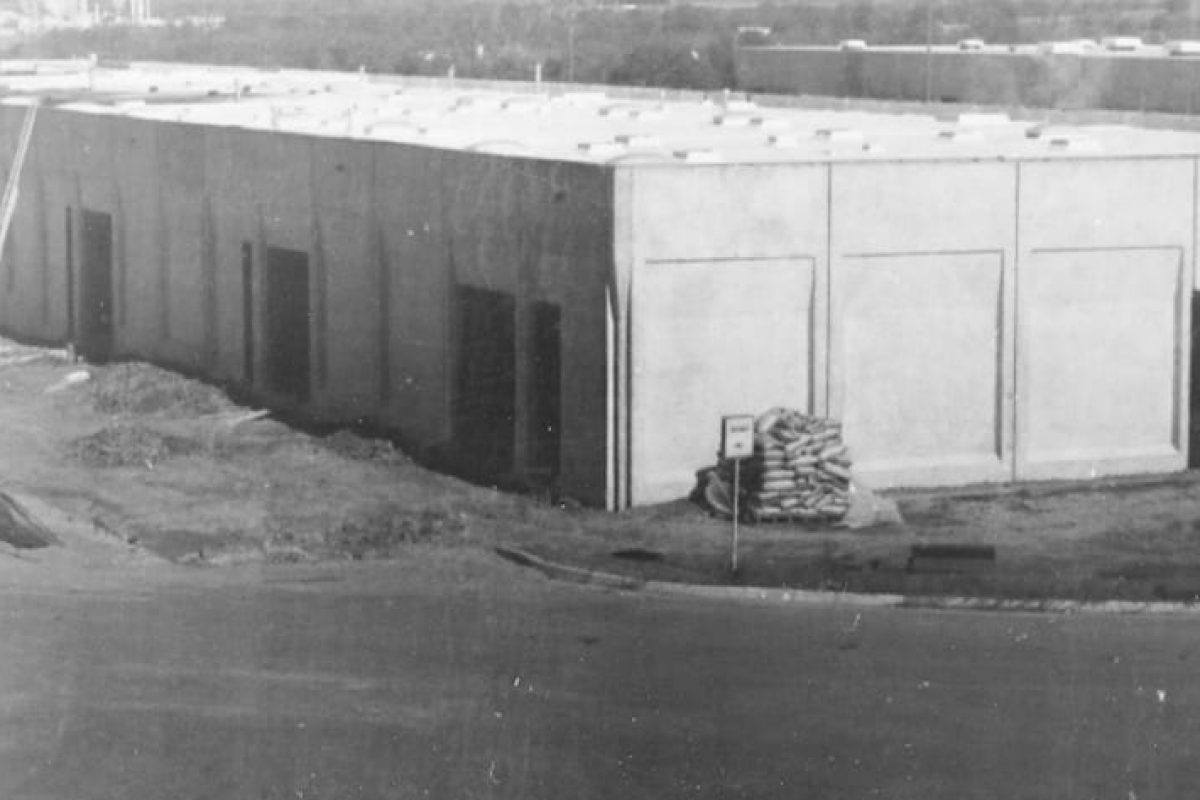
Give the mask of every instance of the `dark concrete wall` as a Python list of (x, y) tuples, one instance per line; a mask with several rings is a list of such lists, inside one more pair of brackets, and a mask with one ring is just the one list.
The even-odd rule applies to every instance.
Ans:
[[(607, 370), (605, 292), (612, 264), (612, 171), (606, 168), (492, 154), (148, 120), (47, 108), (40, 111), (12, 235), (14, 257), (0, 264), (0, 329), (28, 338), (64, 342), (70, 335), (66, 215), (74, 214), (73, 253), (76, 272), (80, 263), (80, 212), (84, 209), (112, 214), (115, 355), (144, 358), (245, 387), (267, 404), (289, 405), (263, 382), (264, 256), (268, 247), (293, 249), (309, 255), (311, 394), (301, 411), (320, 420), (375, 423), (401, 434), (417, 450), (431, 453), (452, 447), (451, 393), (454, 358), (452, 295), (455, 284), (487, 286), (514, 294), (522, 326), (535, 299), (558, 303), (562, 310), (562, 491), (592, 504), (605, 503)], [(252, 364), (245, 363), (243, 246), (253, 248), (252, 312), (255, 329)], [(523, 469), (528, 413), (527, 384), (518, 380), (515, 471)], [(13, 153), (25, 109), (7, 106), (0, 109), (0, 149)], [(517, 336), (519, 378), (529, 370), (524, 334)]]

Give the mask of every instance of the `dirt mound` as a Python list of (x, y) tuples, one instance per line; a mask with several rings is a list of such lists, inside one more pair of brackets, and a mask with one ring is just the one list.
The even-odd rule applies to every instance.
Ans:
[(20, 549), (28, 549), (43, 548), (56, 543), (56, 536), (32, 518), (18, 502), (3, 492), (0, 492), (0, 541)]
[(97, 411), (110, 414), (147, 414), (164, 413), (178, 415), (198, 415), (215, 413), (235, 408), (228, 398), (217, 388), (152, 365), (141, 363), (127, 363), (112, 365), (96, 371), (91, 387), (93, 406)]
[(174, 456), (191, 453), (201, 448), (199, 443), (186, 439), (162, 434), (146, 427), (134, 424), (116, 424), (104, 428), (93, 434), (75, 440), (68, 445), (69, 455), (87, 466), (99, 468), (137, 466), (151, 467)]
[(388, 440), (363, 437), (343, 428), (321, 439), (321, 444), (328, 450), (345, 458), (354, 460), (393, 463), (406, 461), (408, 457)]

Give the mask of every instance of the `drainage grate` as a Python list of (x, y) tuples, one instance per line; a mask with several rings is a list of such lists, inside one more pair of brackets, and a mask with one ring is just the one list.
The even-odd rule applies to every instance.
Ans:
[(994, 567), (996, 556), (995, 547), (991, 545), (958, 543), (931, 543), (912, 545), (907, 564), (908, 572), (950, 572), (973, 571)]

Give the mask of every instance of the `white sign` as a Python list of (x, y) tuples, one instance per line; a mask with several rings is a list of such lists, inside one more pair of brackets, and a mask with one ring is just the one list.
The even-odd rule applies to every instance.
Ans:
[(752, 456), (754, 448), (754, 415), (732, 415), (722, 417), (721, 459), (739, 459)]

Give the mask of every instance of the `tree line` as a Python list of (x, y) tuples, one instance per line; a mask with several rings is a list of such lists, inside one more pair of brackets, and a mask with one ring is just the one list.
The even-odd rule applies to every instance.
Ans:
[(539, 72), (545, 80), (701, 89), (737, 88), (733, 54), (740, 36), (744, 43), (832, 44), (851, 37), (881, 44), (949, 43), (967, 37), (1010, 43), (1121, 34), (1143, 36), (1147, 41), (1200, 37), (1200, 0), (929, 0), (925, 2), (870, 0), (831, 3), (826, 0), (774, 0), (752, 7), (697, 6), (648, 0), (634, 4), (576, 0), (525, 3), (476, 0), (339, 0), (338, 4), (312, 0), (160, 0), (155, 10), (165, 15), (221, 14), (226, 23), (215, 29), (192, 26), (137, 28), (118, 26), (54, 31), (20, 41), (9, 54), (27, 57), (64, 57), (93, 53), (105, 58), (179, 61), (431, 75), (530, 80)]

